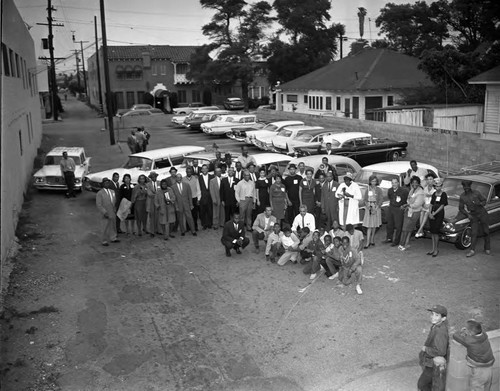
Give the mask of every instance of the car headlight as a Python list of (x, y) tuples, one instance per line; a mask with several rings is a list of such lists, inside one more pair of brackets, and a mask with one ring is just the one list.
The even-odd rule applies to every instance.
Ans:
[(75, 178), (75, 183), (79, 184), (80, 182), (81, 184), (81, 179), (77, 178)]
[(45, 177), (35, 177), (35, 183), (41, 183), (45, 182)]
[(443, 230), (451, 232), (455, 232), (456, 231), (455, 226), (453, 223), (449, 222), (443, 222), (442, 229), (443, 227)]

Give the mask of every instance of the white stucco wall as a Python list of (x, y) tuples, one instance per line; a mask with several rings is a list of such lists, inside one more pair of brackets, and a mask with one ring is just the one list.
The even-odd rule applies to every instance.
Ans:
[[(15, 73), (8, 76), (2, 58), (1, 77), (1, 201), (1, 258), (2, 266), (14, 238), (19, 213), (23, 203), (23, 195), (30, 181), (34, 159), (37, 154), (37, 149), (41, 142), (42, 132), (39, 97), (37, 87), (35, 50), (33, 41), (12, 0), (2, 0), (2, 57), (4, 48), (10, 54), (14, 54), (14, 63)], [(18, 58), (19, 68), (19, 76), (17, 76), (16, 53)]]

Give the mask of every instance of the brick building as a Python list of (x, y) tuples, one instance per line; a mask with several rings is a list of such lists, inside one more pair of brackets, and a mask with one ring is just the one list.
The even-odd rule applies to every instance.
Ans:
[(25, 192), (31, 179), (34, 159), (41, 142), (42, 134), (40, 102), (36, 76), (37, 70), (34, 42), (27, 29), (25, 24), (12, 0), (2, 0), (1, 14), (2, 22), (1, 51), (1, 189), (1, 268), (13, 243), (20, 210), (21, 212)]
[[(175, 92), (179, 104), (197, 103), (202, 102), (202, 88), (187, 78), (190, 57), (198, 47), (191, 46), (147, 45), (149, 46), (108, 46), (108, 58), (111, 89), (114, 95), (114, 100), (117, 110), (129, 108), (134, 104), (141, 103), (148, 103), (160, 108), (166, 107), (168, 93)], [(98, 106), (99, 102), (99, 95), (97, 75), (96, 54), (94, 53), (88, 60), (88, 91), (91, 104)], [(101, 82), (104, 90), (104, 78), (102, 52), (102, 48), (98, 51), (101, 70)], [(151, 92), (155, 94), (154, 101)], [(105, 102), (104, 95), (101, 100)]]

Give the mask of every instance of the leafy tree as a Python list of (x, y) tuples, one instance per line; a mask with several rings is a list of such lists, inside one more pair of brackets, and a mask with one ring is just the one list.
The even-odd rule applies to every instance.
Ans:
[[(344, 26), (340, 24), (334, 24), (328, 25), (330, 18), (329, 10), (330, 6), (330, 0), (274, 0), (273, 7), (277, 14), (276, 20), (282, 26), (278, 33), (270, 42), (265, 53), (268, 57), (269, 79), (272, 85), (278, 81), (285, 82), (291, 80), (308, 73), (329, 63), (337, 52), (337, 44), (339, 36), (344, 35)], [(279, 39), (283, 35), (286, 40)]]
[[(437, 48), (441, 48), (443, 44), (443, 40), (449, 37), (449, 33), (443, 12), (445, 11), (443, 7), (434, 3), (430, 5), (423, 1), (418, 1), (413, 4), (400, 4), (388, 3), (381, 9), (380, 14), (376, 19), (376, 26), (380, 28), (380, 34), (385, 34), (388, 43), (390, 48), (412, 56), (419, 56), (426, 49)], [(440, 0), (440, 3), (445, 0)]]
[[(248, 110), (248, 86), (254, 80), (255, 71), (253, 61), (261, 52), (260, 43), (265, 37), (264, 29), (271, 24), (272, 19), (269, 15), (271, 10), (270, 4), (264, 0), (249, 5), (243, 0), (200, 0), (202, 7), (214, 10), (215, 14), (210, 22), (202, 27), (203, 34), (209, 37), (212, 42), (199, 48), (191, 58), (189, 77), (205, 85), (234, 85), (237, 81), (241, 84), (243, 99), (245, 103), (245, 110)], [(210, 57), (214, 53), (214, 58)]]

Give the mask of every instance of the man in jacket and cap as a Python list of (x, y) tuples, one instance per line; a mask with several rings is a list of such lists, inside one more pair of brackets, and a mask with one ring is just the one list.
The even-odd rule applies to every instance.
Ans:
[[(448, 357), (449, 339), (448, 333), (447, 310), (443, 305), (435, 305), (427, 311), (430, 311), (430, 319), (432, 324), (427, 338), (420, 352), (419, 359), (423, 371), (418, 381), (417, 386), (419, 391), (430, 391), (438, 388), (433, 388), (434, 382), (439, 381), (445, 376), (444, 368)], [(434, 376), (434, 370), (435, 366), (441, 372), (439, 377)]]

